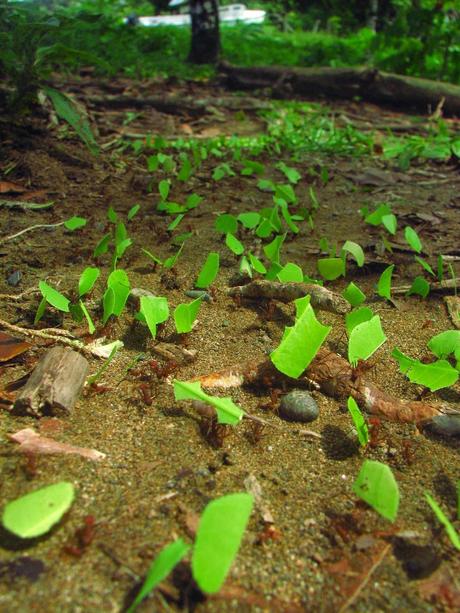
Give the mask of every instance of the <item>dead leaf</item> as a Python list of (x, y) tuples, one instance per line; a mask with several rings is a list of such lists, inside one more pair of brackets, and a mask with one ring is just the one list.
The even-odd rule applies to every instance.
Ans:
[(23, 353), (27, 351), (31, 346), (31, 344), (27, 342), (20, 339), (15, 338), (4, 332), (0, 332), (0, 362), (6, 362)]
[(11, 182), (7, 181), (0, 181), (0, 193), (4, 194), (11, 193), (23, 193), (29, 191), (24, 187), (16, 183)]
[(31, 454), (76, 454), (89, 459), (97, 461), (106, 457), (106, 454), (93, 449), (82, 447), (74, 446), (70, 444), (59, 442), (47, 437), (44, 437), (37, 433), (31, 428), (26, 428), (8, 436), (9, 439), (19, 444), (18, 451)]
[(444, 299), (450, 317), (453, 323), (456, 328), (460, 329), (460, 296), (445, 296)]

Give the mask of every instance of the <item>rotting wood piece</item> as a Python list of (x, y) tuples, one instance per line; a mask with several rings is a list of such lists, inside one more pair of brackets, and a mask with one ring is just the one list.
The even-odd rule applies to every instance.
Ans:
[(63, 415), (71, 411), (82, 389), (89, 367), (89, 363), (80, 353), (64, 347), (53, 347), (42, 357), (33, 371), (28, 381), (19, 395), (14, 405), (13, 411), (22, 414), (31, 414), (35, 416), (50, 415)]
[(255, 280), (246, 285), (233, 287), (228, 290), (228, 295), (236, 297), (260, 299), (271, 299), (280, 301), (284, 303), (288, 303), (302, 297), (309, 295), (311, 299), (311, 305), (316, 308), (335, 313), (344, 314), (351, 310), (350, 304), (341, 296), (319, 285), (304, 283), (282, 283), (274, 281), (260, 280)]
[(359, 96), (363, 99), (378, 103), (387, 103), (403, 107), (416, 108), (432, 113), (443, 98), (443, 113), (447, 115), (458, 115), (460, 111), (460, 87), (454, 84), (438, 82), (426, 79), (381, 72), (376, 69), (367, 67), (349, 68), (318, 67), (312, 68), (288, 68), (280, 66), (237, 67), (226, 63), (221, 63), (218, 68), (227, 78), (227, 84), (230, 88), (248, 90), (268, 87), (272, 89), (273, 94), (281, 97), (296, 94), (311, 97), (327, 96), (343, 99), (349, 99)]

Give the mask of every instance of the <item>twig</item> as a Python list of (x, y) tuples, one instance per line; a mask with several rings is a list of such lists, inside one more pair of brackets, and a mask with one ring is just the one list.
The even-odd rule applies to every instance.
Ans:
[(37, 288), (30, 288), (16, 295), (4, 294), (0, 294), (0, 300), (20, 301), (21, 300), (26, 296), (34, 294), (39, 294), (40, 290)]
[(392, 545), (387, 544), (383, 549), (366, 574), (361, 582), (353, 593), (346, 601), (339, 610), (338, 613), (343, 613), (354, 603), (361, 593), (369, 581), (372, 575), (378, 567), (382, 562), (386, 556)]
[[(433, 291), (442, 292), (451, 289), (460, 288), (460, 277), (455, 277), (457, 278), (446, 279), (440, 282), (435, 282), (430, 285), (430, 290)], [(408, 292), (411, 288), (411, 286), (407, 285), (405, 286), (398, 286), (392, 288), (392, 294), (404, 294)]]
[(67, 338), (64, 331), (60, 331), (59, 335), (56, 332), (53, 334), (45, 330), (33, 330), (17, 326), (1, 319), (0, 320), (0, 327), (2, 327), (22, 335), (29, 337), (37, 337), (58, 342), (66, 345), (89, 356), (92, 356), (92, 352), (82, 342), (75, 339)]
[(28, 227), (14, 234), (8, 236), (0, 240), (0, 244), (1, 244), (18, 237), (26, 233), (35, 229), (42, 228), (52, 228), (64, 225), (65, 221), (53, 224), (37, 224)]

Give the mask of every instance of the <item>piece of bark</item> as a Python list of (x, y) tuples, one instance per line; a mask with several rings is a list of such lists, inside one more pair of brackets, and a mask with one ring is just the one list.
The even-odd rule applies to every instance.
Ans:
[(88, 361), (79, 353), (68, 348), (55, 346), (51, 349), (41, 358), (14, 404), (14, 412), (30, 414), (37, 416), (45, 415), (63, 415), (71, 411), (82, 389), (89, 367)]
[(66, 443), (57, 441), (51, 438), (40, 435), (31, 428), (26, 428), (8, 436), (9, 439), (19, 444), (18, 451), (22, 453), (31, 454), (47, 455), (52, 454), (73, 454), (81, 456), (91, 460), (98, 461), (106, 457), (106, 454), (90, 448), (76, 446)]
[(345, 314), (351, 310), (350, 304), (341, 296), (319, 285), (303, 283), (282, 283), (274, 281), (262, 280), (255, 280), (245, 285), (232, 287), (227, 291), (228, 295), (237, 297), (248, 298), (272, 299), (280, 301), (284, 303), (288, 303), (302, 297), (309, 295), (311, 299), (311, 305), (316, 308), (340, 314)]
[(445, 115), (458, 115), (460, 111), (460, 87), (453, 84), (382, 72), (370, 67), (346, 68), (319, 67), (311, 68), (288, 68), (280, 66), (237, 67), (226, 63), (221, 63), (218, 68), (227, 76), (227, 85), (233, 89), (253, 89), (270, 87), (274, 95), (279, 96), (297, 94), (310, 97), (333, 97), (343, 99), (351, 99), (359, 95), (362, 99), (378, 103), (390, 103), (399, 107), (416, 108), (426, 112), (433, 112), (444, 98), (442, 110)]

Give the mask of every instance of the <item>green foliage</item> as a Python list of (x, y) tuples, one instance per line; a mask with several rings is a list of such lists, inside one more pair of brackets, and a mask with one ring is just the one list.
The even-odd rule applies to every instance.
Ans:
[(161, 581), (165, 579), (173, 569), (183, 558), (191, 548), (180, 538), (165, 547), (161, 551), (151, 564), (143, 584), (131, 605), (127, 608), (126, 613), (133, 613), (139, 605)]
[(439, 358), (444, 359), (448, 358), (452, 354), (457, 355), (460, 350), (460, 330), (448, 330), (438, 334), (431, 338), (427, 345), (430, 350)]
[(317, 260), (317, 264), (318, 270), (321, 276), (325, 279), (330, 281), (336, 279), (341, 276), (345, 276), (345, 263), (343, 258), (332, 257), (330, 258), (321, 258)]
[(362, 291), (354, 282), (350, 282), (346, 289), (342, 292), (342, 296), (351, 304), (352, 307), (360, 306), (359, 305), (366, 300), (366, 295)]
[(60, 482), (55, 484), (38, 489), (15, 500), (6, 504), (2, 516), (2, 524), (5, 529), (21, 538), (36, 538), (48, 532), (53, 525), (57, 523), (70, 507), (74, 499), (74, 488), (72, 484), (67, 482)]
[(361, 446), (364, 447), (368, 444), (369, 440), (369, 433), (367, 424), (355, 400), (351, 397), (349, 397), (347, 402), (347, 406), (352, 418), (354, 424), (356, 428), (357, 432), (358, 439)]
[(120, 316), (123, 310), (130, 292), (130, 284), (127, 273), (122, 269), (112, 271), (107, 280), (107, 288), (104, 294), (102, 302), (103, 304), (103, 324), (105, 325), (111, 315)]
[(198, 400), (211, 405), (216, 410), (218, 422), (224, 424), (236, 425), (242, 420), (244, 413), (229, 397), (221, 398), (210, 396), (203, 391), (199, 382), (184, 382), (175, 380), (173, 383), (174, 387), (175, 400)]
[(348, 334), (351, 334), (352, 330), (358, 325), (367, 321), (368, 321), (374, 317), (373, 311), (368, 307), (360, 307), (362, 308), (352, 310), (351, 312), (347, 313), (345, 319), (345, 323)]
[(455, 384), (459, 377), (459, 371), (455, 368), (446, 360), (440, 360), (427, 364), (407, 356), (395, 347), (391, 355), (398, 361), (401, 371), (408, 377), (411, 382), (427, 386), (432, 392)]
[(449, 519), (438, 504), (436, 500), (427, 492), (425, 492), (425, 497), (428, 503), (435, 514), (439, 522), (443, 525), (448, 536), (451, 542), (456, 549), (460, 551), (460, 536)]
[(245, 492), (223, 496), (210, 502), (206, 507), (200, 519), (192, 556), (192, 572), (195, 580), (202, 591), (209, 594), (218, 592), (223, 584), (237, 553), (253, 507), (253, 497)]
[(348, 360), (354, 367), (359, 360), (365, 360), (372, 356), (375, 351), (386, 341), (386, 337), (383, 331), (381, 324), (380, 317), (377, 314), (370, 319), (354, 325), (350, 333), (348, 351)]
[(201, 305), (203, 298), (198, 298), (190, 303), (179, 304), (174, 311), (174, 318), (176, 330), (178, 334), (187, 333), (191, 331)]
[(395, 266), (390, 264), (381, 274), (378, 283), (377, 287), (377, 291), (378, 295), (391, 301), (391, 292), (392, 274)]
[(141, 296), (140, 301), (140, 308), (139, 312), (142, 318), (146, 323), (153, 338), (156, 339), (156, 331), (157, 325), (167, 320), (169, 316), (169, 308), (167, 300), (165, 297), (148, 296)]
[(219, 269), (219, 254), (216, 252), (210, 252), (198, 276), (195, 286), (200, 289), (204, 289), (208, 287), (215, 279), (218, 273)]
[(309, 296), (295, 300), (297, 318), (293, 327), (286, 327), (281, 341), (278, 347), (271, 353), (270, 358), (272, 362), (279, 371), (291, 377), (296, 378), (304, 371), (313, 359), (322, 344), (332, 328), (323, 325), (317, 320), (313, 309), (309, 303)]
[(392, 522), (396, 519), (399, 505), (399, 491), (397, 483), (389, 466), (377, 461), (365, 460), (361, 469), (353, 485), (353, 490), (355, 494), (371, 506), (376, 511), (385, 518)]

